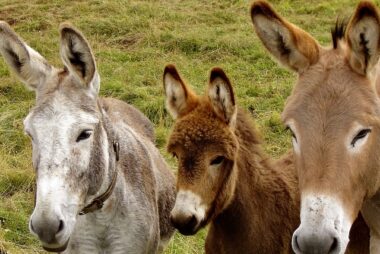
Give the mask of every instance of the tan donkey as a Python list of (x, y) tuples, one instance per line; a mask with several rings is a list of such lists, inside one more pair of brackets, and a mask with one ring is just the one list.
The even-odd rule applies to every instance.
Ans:
[[(206, 96), (197, 96), (183, 81), (173, 65), (168, 65), (164, 72), (164, 83), (167, 109), (176, 120), (173, 130), (168, 140), (168, 151), (178, 158), (177, 196), (175, 205), (171, 215), (172, 222), (181, 233), (187, 235), (194, 234), (205, 225), (210, 224), (206, 242), (206, 253), (291, 253), (291, 237), (299, 222), (299, 200), (298, 185), (291, 152), (275, 162), (263, 153), (259, 136), (248, 115), (243, 111), (237, 108), (234, 94), (230, 81), (222, 70), (216, 67), (212, 70)], [(358, 220), (351, 253), (368, 253), (368, 230), (362, 220)]]
[(376, 65), (379, 59), (380, 41), (380, 17), (376, 6), (370, 2), (360, 2), (347, 26), (338, 23), (332, 33), (333, 47), (325, 48), (320, 46), (310, 35), (284, 19), (266, 2), (258, 1), (253, 4), (251, 11), (252, 20), (257, 34), (269, 52), (283, 64), (298, 73), (298, 80), (287, 102), (282, 115), (283, 121), (293, 133), (293, 145), (301, 195), (301, 223), (293, 236), (293, 248), (296, 253), (343, 253), (349, 241), (349, 231), (360, 210), (370, 228), (370, 253), (380, 253), (380, 103), (375, 84), (376, 76)]

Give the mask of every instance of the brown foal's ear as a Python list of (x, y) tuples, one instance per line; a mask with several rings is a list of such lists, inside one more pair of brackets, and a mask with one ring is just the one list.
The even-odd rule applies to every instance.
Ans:
[(277, 14), (270, 4), (264, 1), (255, 1), (251, 8), (251, 17), (256, 33), (264, 45), (275, 58), (281, 63), (298, 72), (300, 72), (315, 63), (316, 63), (319, 57), (319, 45), (313, 38), (313, 37), (301, 29), (282, 18), (279, 14)]
[(0, 52), (3, 56), (7, 64), (10, 68), (26, 86), (34, 90), (38, 90), (46, 76), (48, 76), (52, 71), (52, 67), (48, 63), (41, 55), (26, 44), (14, 31), (6, 22), (0, 20)]
[(86, 86), (93, 90), (96, 95), (99, 91), (100, 85), (100, 78), (96, 67), (95, 58), (90, 47), (88, 42), (80, 31), (70, 24), (66, 23), (62, 23), (60, 26), (60, 51), (62, 60), (71, 73), (76, 77)]
[(166, 99), (166, 108), (172, 116), (175, 119), (184, 115), (194, 108), (195, 104), (197, 103), (197, 99), (195, 94), (185, 83), (181, 78), (175, 66), (169, 63), (164, 70), (163, 80), (164, 88)]
[(367, 1), (363, 1), (358, 4), (355, 12), (348, 25), (345, 36), (350, 49), (349, 60), (351, 67), (357, 72), (364, 75), (370, 72), (379, 60), (380, 17), (376, 6), (372, 3)]
[(221, 68), (216, 67), (211, 70), (210, 79), (208, 89), (208, 96), (214, 110), (219, 117), (229, 125), (234, 126), (236, 119), (237, 109), (236, 109), (234, 92), (230, 81), (225, 73)]

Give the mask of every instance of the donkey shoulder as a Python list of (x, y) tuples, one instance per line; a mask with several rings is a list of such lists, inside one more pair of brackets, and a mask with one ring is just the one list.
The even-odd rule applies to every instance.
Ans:
[(151, 122), (143, 113), (136, 108), (129, 104), (120, 100), (112, 98), (101, 98), (100, 100), (103, 108), (107, 113), (111, 120), (121, 120), (131, 127), (137, 132), (142, 135), (146, 137), (154, 143), (155, 141), (155, 136), (153, 124)]

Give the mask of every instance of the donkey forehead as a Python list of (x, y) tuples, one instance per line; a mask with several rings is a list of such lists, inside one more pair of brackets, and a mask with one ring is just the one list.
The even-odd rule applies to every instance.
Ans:
[(334, 125), (346, 125), (355, 122), (366, 124), (370, 121), (370, 116), (374, 116), (379, 114), (379, 103), (374, 86), (369, 79), (352, 71), (343, 55), (333, 52), (332, 55), (322, 55), (319, 62), (300, 75), (297, 83), (291, 95), (288, 99), (284, 110), (282, 116), (284, 122), (288, 122), (293, 119), (297, 124), (302, 124), (311, 128), (315, 125), (311, 123), (318, 123), (325, 126)]
[(179, 148), (189, 150), (202, 150), (211, 146), (224, 150), (226, 149), (222, 147), (232, 146), (234, 142), (233, 135), (227, 124), (220, 120), (213, 112), (209, 111), (202, 107), (199, 107), (184, 117), (178, 120), (175, 125), (169, 140), (168, 147), (169, 149)]
[(41, 126), (45, 129), (49, 126), (57, 126), (62, 128), (65, 126), (69, 126), (76, 123), (81, 124), (96, 124), (99, 120), (96, 101), (91, 99), (84, 93), (66, 93), (61, 90), (56, 90), (44, 98), (37, 101), (37, 105), (31, 111), (24, 121), (25, 129)]

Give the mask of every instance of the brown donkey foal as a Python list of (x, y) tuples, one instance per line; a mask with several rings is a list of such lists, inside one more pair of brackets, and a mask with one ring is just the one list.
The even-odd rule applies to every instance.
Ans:
[(169, 65), (165, 68), (164, 77), (167, 109), (176, 120), (174, 128), (168, 142), (168, 151), (178, 158), (177, 196), (175, 206), (171, 214), (172, 223), (182, 234), (189, 235), (194, 234), (202, 227), (210, 223), (206, 244), (206, 253), (291, 253), (291, 235), (299, 223), (299, 199), (297, 189), (297, 180), (293, 171), (292, 155), (290, 154), (275, 162), (268, 159), (262, 151), (258, 135), (249, 117), (242, 111), (237, 109), (233, 90), (229, 80), (222, 69), (214, 68), (211, 73), (207, 96), (199, 97), (183, 82), (174, 66)]
[(364, 1), (359, 4), (346, 27), (338, 24), (333, 31), (333, 47), (323, 48), (307, 33), (284, 19), (266, 2), (258, 1), (253, 4), (251, 11), (252, 19), (257, 34), (265, 46), (280, 62), (298, 73), (298, 80), (286, 104), (282, 117), (284, 122), (293, 133), (293, 143), (296, 167), (298, 172), (301, 197), (301, 223), (293, 237), (293, 248), (296, 253), (343, 253), (349, 240), (348, 235), (352, 224), (360, 210), (370, 229), (371, 236), (370, 243), (371, 253), (380, 254), (380, 102), (376, 90), (376, 65), (379, 59), (380, 45), (380, 16), (374, 3)]
[[(173, 65), (168, 65), (164, 72), (164, 81), (167, 109), (176, 120), (173, 131), (168, 140), (168, 151), (178, 158), (177, 197), (171, 216), (172, 223), (182, 234), (189, 235), (194, 234), (201, 228), (210, 223), (206, 244), (206, 253), (269, 253), (291, 253), (291, 235), (299, 223), (299, 191), (292, 153), (288, 153), (278, 160), (273, 161), (264, 154), (261, 148), (261, 141), (253, 123), (245, 112), (237, 108), (233, 90), (230, 82), (223, 70), (216, 68), (212, 70), (206, 96), (198, 96), (184, 83)], [(353, 226), (350, 245), (347, 253), (368, 254), (369, 230), (360, 216)]]

